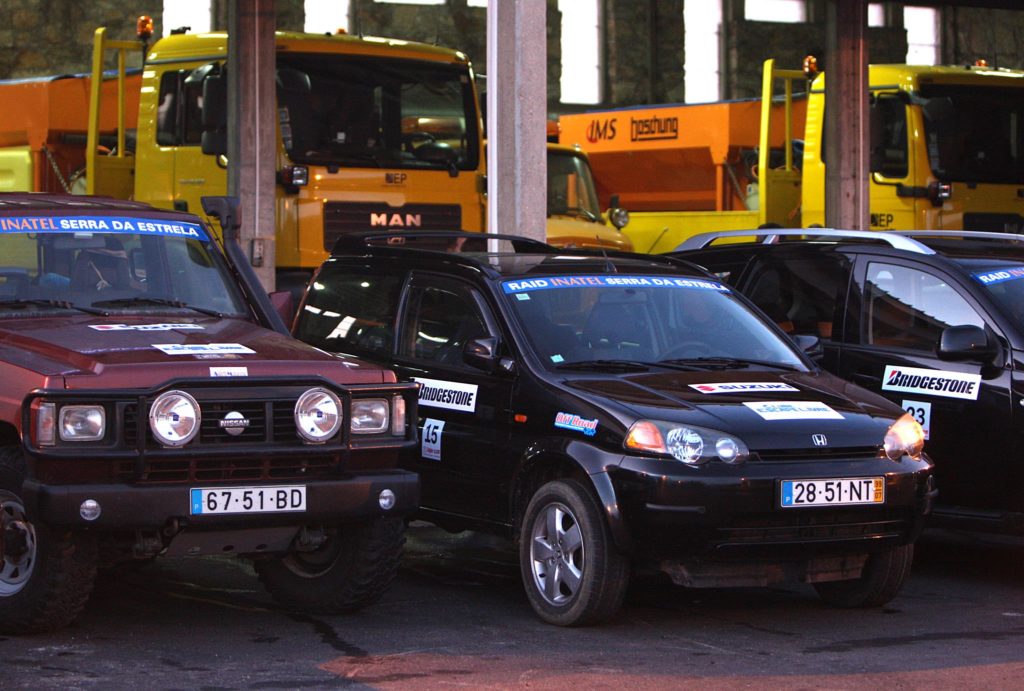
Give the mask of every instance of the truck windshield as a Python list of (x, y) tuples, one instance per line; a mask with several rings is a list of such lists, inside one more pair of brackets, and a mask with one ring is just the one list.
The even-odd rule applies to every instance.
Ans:
[[(169, 224), (134, 218), (115, 219), (120, 222), (152, 228), (184, 227), (202, 235), (196, 236), (164, 235), (158, 231), (128, 232), (98, 232), (96, 223), (104, 223), (109, 227), (114, 219), (93, 217), (78, 219), (59, 217), (18, 218), (0, 217), (0, 317), (24, 316), (28, 312), (64, 310), (96, 311), (116, 314), (153, 311), (192, 311), (234, 316), (248, 315), (245, 304), (219, 255), (210, 251), (205, 230), (197, 224)], [(94, 230), (61, 232), (57, 223), (80, 222)], [(42, 232), (23, 232), (34, 227)]]
[(503, 291), (538, 357), (551, 368), (608, 364), (651, 365), (740, 368), (764, 366), (805, 371), (801, 358), (764, 321), (739, 300), (729, 288), (712, 280), (671, 275), (645, 276), (615, 275), (526, 277), (502, 282)]
[(598, 220), (600, 216), (600, 208), (595, 186), (587, 160), (569, 152), (549, 150), (547, 156), (548, 177), (547, 216), (560, 215), (581, 216), (590, 220)]
[(930, 165), (936, 177), (943, 181), (1024, 184), (1024, 87), (985, 87), (942, 85), (928, 85), (920, 89)]
[(311, 54), (279, 53), (276, 78), (281, 135), (287, 153), (294, 162), (329, 166), (407, 168), (446, 168), (451, 164), (464, 171), (477, 168), (479, 157), (478, 114), (468, 67), (423, 61), (323, 53)]

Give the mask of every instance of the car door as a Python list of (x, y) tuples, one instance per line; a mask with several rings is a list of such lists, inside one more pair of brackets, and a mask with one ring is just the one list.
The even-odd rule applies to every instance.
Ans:
[(465, 363), (462, 353), (470, 339), (501, 336), (496, 322), (480, 291), (469, 284), (453, 278), (414, 272), (404, 299), (393, 366), (399, 377), (421, 383), (419, 398), (420, 445), (413, 468), (422, 475), (421, 504), (426, 509), (492, 521), (507, 521), (507, 456), (512, 378), (507, 372), (487, 372)]
[(968, 324), (986, 328), (990, 338), (1006, 344), (991, 319), (958, 280), (936, 268), (909, 260), (862, 254), (856, 266), (856, 298), (847, 325), (847, 338), (842, 345), (837, 374), (884, 396), (906, 409), (926, 430), (926, 451), (935, 463), (941, 504), (976, 510), (1003, 509), (1008, 492), (1004, 480), (1012, 464), (1010, 381), (1012, 373), (1006, 346), (992, 362), (940, 360), (936, 354), (940, 336), (945, 327)]

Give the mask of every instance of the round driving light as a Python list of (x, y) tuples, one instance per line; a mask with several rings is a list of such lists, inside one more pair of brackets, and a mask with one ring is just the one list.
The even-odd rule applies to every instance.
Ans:
[(383, 489), (379, 496), (379, 504), (382, 509), (389, 510), (395, 506), (396, 501), (396, 497), (393, 491), (389, 489)]
[(322, 388), (312, 388), (303, 393), (296, 402), (294, 410), (294, 418), (297, 430), (300, 436), (307, 441), (313, 443), (324, 443), (337, 432), (341, 425), (341, 402), (337, 395), (330, 391)]
[(670, 430), (666, 436), (666, 446), (669, 453), (678, 460), (686, 463), (695, 464), (701, 462), (704, 445), (701, 435), (694, 430), (686, 427), (678, 427)]
[(738, 461), (739, 451), (739, 446), (735, 440), (724, 436), (716, 441), (716, 452), (722, 461), (728, 463), (732, 463)]
[(183, 446), (193, 439), (199, 431), (201, 416), (199, 405), (191, 395), (183, 391), (173, 390), (161, 394), (152, 404), (149, 414), (150, 428), (156, 440), (164, 446), (175, 447)]
[(100, 515), (102, 510), (100, 505), (97, 501), (90, 499), (86, 499), (80, 506), (80, 514), (83, 519), (87, 521), (92, 521), (97, 519)]

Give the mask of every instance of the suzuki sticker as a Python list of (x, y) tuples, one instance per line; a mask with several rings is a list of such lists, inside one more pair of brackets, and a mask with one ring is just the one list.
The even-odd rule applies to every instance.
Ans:
[(133, 325), (123, 324), (105, 324), (89, 325), (89, 328), (99, 331), (158, 331), (181, 330), (204, 330), (204, 326), (198, 324), (186, 323), (160, 323), (156, 324), (137, 324)]
[(475, 412), (478, 386), (469, 384), (422, 378), (413, 378), (420, 385), (418, 402), (420, 406), (441, 408), (464, 412)]
[(789, 392), (795, 392), (800, 390), (786, 383), (768, 382), (731, 382), (729, 383), (716, 383), (694, 384), (688, 385), (692, 388), (706, 394), (729, 393), (768, 392), (774, 392), (778, 391)]
[(808, 401), (764, 401), (762, 402), (744, 402), (744, 405), (752, 410), (765, 420), (790, 420), (813, 419), (843, 419), (842, 415), (822, 402)]
[(421, 444), (421, 454), (423, 458), (437, 461), (441, 461), (441, 448), (443, 429), (446, 421), (427, 418), (424, 423)]
[(254, 351), (245, 346), (235, 343), (211, 343), (207, 344), (152, 344), (152, 346), (168, 355), (187, 355), (210, 354), (254, 354)]
[(241, 366), (210, 366), (209, 371), (211, 377), (248, 377), (248, 371), (247, 367)]
[(895, 391), (971, 400), (977, 400), (980, 387), (981, 378), (980, 374), (969, 374), (951, 371), (933, 370), (887, 365), (884, 372), (881, 389), (885, 391)]

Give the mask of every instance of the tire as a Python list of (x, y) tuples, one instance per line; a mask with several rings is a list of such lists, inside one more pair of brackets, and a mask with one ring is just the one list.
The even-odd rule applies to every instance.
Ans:
[(860, 579), (817, 583), (813, 585), (823, 601), (831, 605), (844, 608), (862, 608), (883, 606), (894, 598), (910, 575), (914, 549), (911, 544), (894, 548), (888, 551), (874, 554), (869, 557)]
[(282, 558), (257, 561), (255, 567), (261, 581), (274, 598), (287, 608), (303, 612), (336, 614), (356, 611), (379, 600), (396, 576), (405, 543), (405, 521), (400, 517), (385, 517), (362, 523), (340, 526), (324, 545), (311, 552), (294, 552)]
[(24, 475), (24, 457), (19, 447), (0, 447), (0, 509), (8, 526), (5, 553), (0, 561), (0, 632), (8, 634), (36, 633), (55, 630), (74, 622), (85, 606), (95, 583), (97, 559), (95, 538), (84, 534), (51, 528), (31, 521), (20, 493)]
[(616, 549), (596, 500), (584, 485), (574, 480), (566, 479), (546, 483), (531, 498), (523, 518), (520, 536), (520, 565), (525, 590), (531, 605), (540, 618), (549, 623), (562, 626), (582, 626), (598, 623), (612, 617), (621, 607), (629, 581), (629, 562)]

